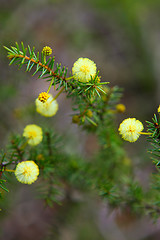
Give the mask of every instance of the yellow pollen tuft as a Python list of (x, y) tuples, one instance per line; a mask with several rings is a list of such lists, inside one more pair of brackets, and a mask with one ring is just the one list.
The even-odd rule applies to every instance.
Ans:
[(84, 73), (88, 73), (90, 70), (88, 66), (83, 65), (82, 67), (81, 65), (80, 71), (82, 71)]
[(29, 139), (30, 138), (34, 138), (38, 135), (37, 134), (35, 131), (32, 131), (28, 132)]
[(26, 166), (23, 172), (21, 173), (26, 176), (30, 176), (31, 172), (32, 172), (31, 168)]
[(134, 133), (135, 132), (135, 128), (132, 126), (133, 127), (129, 127), (129, 131)]
[(44, 92), (43, 92), (39, 94), (38, 99), (43, 103), (45, 103), (48, 99), (50, 97), (48, 93)]

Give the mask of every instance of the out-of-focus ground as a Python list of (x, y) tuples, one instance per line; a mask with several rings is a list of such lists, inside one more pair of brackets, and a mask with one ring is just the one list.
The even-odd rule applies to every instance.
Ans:
[[(117, 85), (125, 89), (122, 101), (126, 106), (127, 110), (117, 121), (117, 126), (120, 121), (126, 117), (135, 117), (141, 121), (150, 120), (160, 103), (159, 91), (160, 87), (160, 4), (158, 0), (147, 1), (137, 0), (53, 0), (0, 0), (0, 102), (1, 115), (0, 122), (0, 146), (4, 147), (10, 132), (22, 132), (25, 125), (30, 123), (30, 118), (26, 115), (33, 110), (32, 103), (40, 91), (45, 91), (49, 85), (42, 80), (38, 80), (29, 73), (18, 71), (16, 66), (8, 66), (8, 61), (3, 45), (7, 46), (14, 45), (15, 41), (19, 42), (23, 41), (25, 45), (36, 46), (37, 52), (47, 45), (52, 47), (57, 62), (68, 67), (70, 71), (74, 62), (80, 57), (87, 57), (95, 61), (100, 72), (102, 81), (109, 81), (111, 86)], [(77, 200), (72, 203), (65, 203), (52, 209), (43, 206), (43, 202), (34, 197), (34, 188), (22, 187), (15, 196), (14, 189), (9, 195), (8, 211), (1, 214), (0, 223), (1, 229), (0, 240), (19, 240), (46, 239), (46, 232), (51, 232), (55, 237), (50, 239), (57, 239), (56, 234), (61, 234), (59, 239), (68, 240), (133, 240), (159, 240), (160, 236), (159, 221), (155, 224), (148, 218), (137, 219), (129, 214), (127, 210), (123, 213), (117, 210), (111, 211), (94, 196), (89, 196), (81, 200), (79, 195), (72, 198)], [(72, 144), (77, 147), (78, 151), (91, 155), (95, 140), (80, 133), (77, 127), (71, 125), (71, 104), (63, 95), (58, 98), (59, 106), (59, 111), (55, 117), (49, 120), (41, 120), (45, 124), (52, 123), (56, 129), (66, 135), (66, 131), (75, 136)], [(144, 152), (147, 144), (141, 139), (133, 145), (126, 143), (126, 148), (133, 161), (139, 162), (139, 155), (149, 163), (149, 156)], [(146, 165), (144, 173), (137, 169), (137, 178), (145, 184), (148, 180), (150, 173), (150, 164)], [(37, 113), (34, 118), (36, 123), (40, 118)]]

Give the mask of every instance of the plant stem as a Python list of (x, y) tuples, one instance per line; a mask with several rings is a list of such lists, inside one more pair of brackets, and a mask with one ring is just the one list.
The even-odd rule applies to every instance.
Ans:
[(152, 133), (144, 132), (140, 132), (140, 134), (147, 135), (152, 135)]
[(73, 76), (69, 77), (64, 80), (68, 80), (73, 79)]
[(50, 83), (49, 87), (47, 91), (48, 94), (50, 90), (54, 80), (54, 77), (53, 77)]
[(3, 170), (4, 171), (11, 172), (15, 172), (15, 170), (7, 169)]
[(37, 61), (32, 58), (31, 58), (27, 56), (25, 56), (21, 54), (14, 54), (16, 55), (11, 55), (9, 58), (11, 59), (15, 57), (18, 58), (22, 58), (26, 59), (26, 60), (34, 63), (48, 70), (51, 74), (53, 76), (59, 79), (63, 79), (61, 80), (66, 81), (66, 79), (64, 76), (63, 78), (57, 74), (50, 68), (46, 65), (41, 63), (40, 61)]
[(65, 88), (66, 87), (62, 87), (62, 88), (58, 93), (53, 99), (52, 101), (56, 100), (58, 96), (62, 93)]

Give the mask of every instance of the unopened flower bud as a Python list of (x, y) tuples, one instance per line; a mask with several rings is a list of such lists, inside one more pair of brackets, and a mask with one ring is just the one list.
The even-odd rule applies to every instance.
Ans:
[(52, 50), (49, 46), (45, 46), (42, 51), (44, 54), (44, 55), (48, 56), (52, 54)]
[(44, 158), (43, 154), (38, 154), (37, 157), (38, 162), (39, 161), (44, 160)]
[(49, 97), (50, 97), (48, 93), (44, 92), (41, 92), (38, 97), (38, 101), (39, 100), (44, 103), (46, 102)]
[(124, 104), (117, 104), (116, 107), (117, 112), (122, 113), (124, 113), (126, 110), (126, 108)]
[(72, 118), (72, 123), (77, 123), (77, 125), (80, 121), (79, 115), (74, 115)]
[(86, 115), (90, 118), (93, 116), (93, 112), (91, 110), (87, 110)]

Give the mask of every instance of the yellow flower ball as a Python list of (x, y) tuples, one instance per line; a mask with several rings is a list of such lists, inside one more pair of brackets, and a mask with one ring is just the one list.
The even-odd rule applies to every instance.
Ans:
[(23, 136), (28, 139), (28, 144), (33, 146), (37, 145), (42, 141), (43, 137), (43, 133), (41, 127), (38, 126), (34, 124), (29, 124), (31, 125), (27, 125), (24, 129)]
[(73, 77), (78, 81), (83, 82), (85, 83), (90, 81), (91, 79), (91, 75), (93, 79), (96, 74), (96, 72), (97, 68), (95, 63), (91, 60), (87, 58), (79, 58), (74, 64), (72, 68)]
[(118, 129), (120, 134), (121, 134), (123, 139), (130, 142), (135, 142), (139, 137), (144, 128), (142, 123), (138, 120), (135, 119), (137, 118), (130, 118), (126, 119), (120, 124), (119, 129)]
[(39, 170), (38, 166), (34, 161), (30, 160), (31, 161), (24, 161), (17, 164), (15, 171), (15, 175), (18, 181), (25, 184), (31, 184), (36, 181), (39, 174)]
[(36, 107), (36, 111), (43, 116), (47, 117), (51, 117), (55, 115), (57, 113), (58, 109), (58, 104), (56, 100), (53, 100), (53, 96), (51, 94), (47, 94), (49, 95), (49, 98), (44, 102), (40, 101), (38, 97), (35, 101)]
[(157, 110), (158, 113), (160, 113), (160, 104)]

